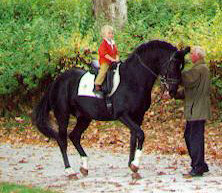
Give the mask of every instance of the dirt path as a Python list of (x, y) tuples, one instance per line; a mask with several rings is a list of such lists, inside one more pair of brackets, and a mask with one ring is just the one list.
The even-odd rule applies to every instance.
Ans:
[[(189, 179), (184, 178), (182, 174), (189, 171), (189, 159), (187, 156), (169, 155), (153, 155), (155, 154), (144, 155), (142, 162), (140, 173), (142, 175), (143, 179), (133, 183), (131, 177), (131, 173), (127, 167), (128, 155), (124, 154), (117, 154), (90, 149), (86, 150), (89, 156), (89, 177), (83, 177), (78, 173), (79, 180), (70, 180), (65, 177), (62, 159), (58, 148), (37, 146), (27, 146), (16, 147), (9, 144), (0, 144), (0, 181), (14, 182), (48, 188), (66, 193), (82, 192), (86, 193), (113, 192), (151, 192), (155, 193), (160, 192), (176, 192), (213, 193), (222, 192), (222, 166), (216, 165), (215, 160), (208, 160), (210, 168), (210, 172), (202, 177)], [(71, 165), (75, 171), (79, 173), (80, 158), (75, 151), (69, 148), (69, 156)]]

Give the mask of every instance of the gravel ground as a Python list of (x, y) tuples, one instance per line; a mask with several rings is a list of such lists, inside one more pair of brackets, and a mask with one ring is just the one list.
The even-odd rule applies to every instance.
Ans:
[(63, 163), (59, 148), (55, 147), (23, 145), (21, 146), (14, 146), (10, 144), (0, 144), (0, 181), (5, 182), (11, 182), (21, 184), (31, 185), (44, 188), (48, 188), (59, 192), (70, 193), (82, 192), (86, 193), (113, 192), (133, 192), (131, 193), (144, 192), (156, 193), (163, 192), (212, 193), (217, 193), (222, 192), (222, 166), (216, 164), (216, 160), (208, 159), (210, 171), (202, 177), (190, 178), (184, 178), (182, 174), (186, 173), (190, 170), (189, 163), (190, 161), (188, 156), (170, 155), (163, 155), (151, 154), (143, 156), (140, 172), (142, 179), (137, 181), (132, 181), (131, 173), (127, 166), (128, 160), (128, 155), (126, 154), (115, 153), (92, 149), (85, 149), (89, 156), (89, 175), (85, 178), (79, 173), (80, 159), (79, 155), (72, 149), (68, 149), (70, 162), (73, 169), (76, 171), (79, 178), (78, 180), (70, 180), (65, 176)]

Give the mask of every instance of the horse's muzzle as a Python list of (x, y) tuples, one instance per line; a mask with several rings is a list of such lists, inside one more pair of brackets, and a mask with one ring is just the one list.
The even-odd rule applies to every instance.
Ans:
[(170, 90), (169, 93), (170, 97), (173, 98), (176, 96), (177, 92), (177, 90)]

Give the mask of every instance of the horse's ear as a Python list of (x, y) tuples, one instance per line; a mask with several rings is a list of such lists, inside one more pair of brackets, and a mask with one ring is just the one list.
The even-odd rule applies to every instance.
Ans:
[[(185, 57), (185, 55), (189, 53), (191, 49), (190, 50), (190, 46), (186, 47), (185, 49), (181, 50), (180, 50), (176, 52), (174, 57), (177, 59), (180, 59)], [(181, 72), (184, 68), (185, 64), (184, 61), (181, 65), (180, 70), (181, 68)]]
[(184, 56), (188, 53), (189, 53), (191, 49), (190, 46), (188, 46), (182, 51), (184, 52)]
[(190, 46), (186, 47), (185, 49), (177, 51), (174, 56), (174, 57), (178, 59), (182, 57), (183, 57), (190, 52)]

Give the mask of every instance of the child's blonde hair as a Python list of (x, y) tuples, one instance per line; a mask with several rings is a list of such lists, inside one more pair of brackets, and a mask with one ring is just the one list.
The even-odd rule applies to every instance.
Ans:
[(193, 52), (199, 55), (203, 58), (206, 56), (205, 50), (201, 47), (199, 46), (195, 46), (191, 49), (192, 51)]
[(101, 36), (104, 37), (106, 36), (107, 32), (112, 31), (113, 31), (113, 27), (109, 25), (106, 25), (102, 27), (101, 30)]

